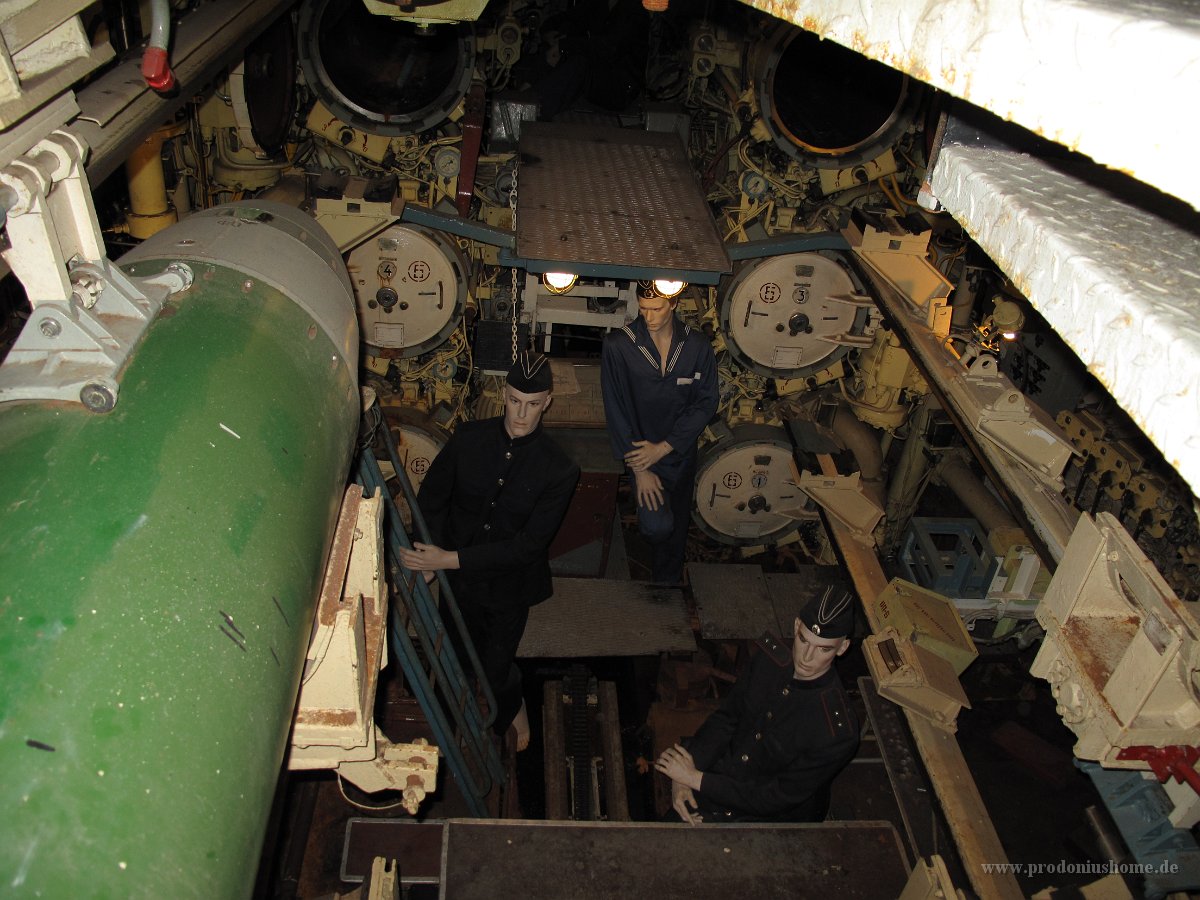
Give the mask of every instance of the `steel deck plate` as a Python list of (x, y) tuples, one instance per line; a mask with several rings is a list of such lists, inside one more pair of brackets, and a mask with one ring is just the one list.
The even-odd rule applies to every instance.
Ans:
[(576, 578), (554, 578), (554, 596), (532, 608), (517, 656), (524, 658), (580, 658), (587, 657), (656, 655), (662, 652), (690, 652), (697, 648), (680, 590), (658, 587), (642, 582)]
[(866, 822), (778, 825), (751, 824), (704, 827), (650, 823), (558, 823), (527, 821), (451, 820), (444, 828), (441, 897), (456, 900), (488, 900), (503, 897), (603, 900), (634, 897), (695, 898), (830, 896), (845, 898), (897, 897), (905, 886), (908, 868), (896, 829), (888, 822)]
[(587, 125), (529, 123), (523, 128), (520, 141), (521, 161), (518, 178), (517, 255), (524, 259), (670, 270), (704, 271), (722, 273), (730, 271), (730, 261), (679, 138), (674, 134)]
[(767, 630), (776, 631), (777, 625), (770, 595), (760, 567), (756, 565), (744, 565), (688, 563), (688, 574), (703, 637), (709, 639), (752, 639), (760, 637)]

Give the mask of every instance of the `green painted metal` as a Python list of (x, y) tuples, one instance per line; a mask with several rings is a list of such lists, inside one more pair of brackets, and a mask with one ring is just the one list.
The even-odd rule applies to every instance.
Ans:
[[(119, 406), (109, 415), (92, 415), (77, 404), (13, 404), (0, 409), (0, 892), (17, 897), (238, 897), (251, 893), (310, 634), (312, 612), (351, 457), (358, 415), (356, 378), (327, 332), (292, 298), (243, 272), (195, 261), (195, 285), (167, 302), (122, 376)], [(168, 259), (138, 265), (145, 272), (160, 271)]]

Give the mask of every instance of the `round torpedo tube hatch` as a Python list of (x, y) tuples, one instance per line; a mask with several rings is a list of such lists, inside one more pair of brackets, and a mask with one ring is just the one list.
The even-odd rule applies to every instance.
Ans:
[(746, 265), (738, 271), (724, 290), (719, 309), (722, 326), (731, 355), (744, 367), (764, 377), (803, 378), (833, 364), (853, 347), (869, 346), (870, 338), (863, 338), (873, 301), (858, 277), (834, 251), (807, 251), (763, 259)]
[(357, 246), (349, 255), (348, 264), (364, 340), (371, 347), (399, 352), (391, 354), (401, 357), (415, 356), (441, 345), (460, 324), (467, 299), (467, 265), (456, 244), (441, 232), (413, 225), (394, 225)]
[(729, 435), (703, 449), (698, 460), (694, 511), (695, 521), (706, 534), (724, 544), (739, 546), (776, 543), (796, 529), (798, 520), (816, 518), (817, 509), (796, 484), (797, 474), (787, 433), (781, 427), (751, 424), (732, 427)]
[(300, 60), (307, 82), (326, 107), (341, 120), (368, 133), (390, 136), (417, 134), (443, 122), (465, 97), (473, 75), (475, 52), (471, 27), (466, 24), (428, 26), (369, 12), (361, 0), (307, 0), (300, 7), (298, 23)]

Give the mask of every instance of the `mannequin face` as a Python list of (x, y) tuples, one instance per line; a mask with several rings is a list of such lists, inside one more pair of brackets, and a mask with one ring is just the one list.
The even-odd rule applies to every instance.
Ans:
[(796, 680), (813, 680), (825, 674), (832, 666), (835, 658), (843, 654), (848, 649), (850, 641), (846, 638), (821, 638), (815, 634), (797, 617), (794, 624), (794, 637), (793, 652), (794, 672)]
[(639, 311), (645, 322), (648, 330), (653, 334), (659, 333), (665, 329), (670, 330), (672, 316), (677, 302), (654, 296), (656, 297), (639, 297)]
[(504, 395), (505, 401), (504, 426), (510, 438), (518, 438), (530, 434), (537, 428), (541, 418), (552, 402), (551, 391), (546, 391), (531, 393), (525, 393), (517, 390), (506, 383)]

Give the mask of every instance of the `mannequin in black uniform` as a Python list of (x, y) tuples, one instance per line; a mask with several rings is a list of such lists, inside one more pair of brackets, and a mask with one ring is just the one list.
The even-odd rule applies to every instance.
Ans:
[(495, 729), (502, 735), (513, 724), (518, 751), (526, 748), (529, 728), (515, 656), (532, 606), (548, 598), (553, 591), (547, 552), (572, 498), (580, 469), (545, 433), (540, 420), (552, 402), (552, 375), (547, 357), (525, 351), (509, 371), (504, 392), (504, 416), (460, 424), (428, 470), (417, 499), (428, 524), (433, 544), (414, 543), (412, 550), (400, 550), (401, 562), (408, 570), (426, 572), (428, 581), (438, 569), (445, 569), (496, 701)]
[(770, 652), (759, 653), (721, 705), (687, 743), (667, 749), (656, 762), (656, 769), (671, 779), (673, 807), (682, 820), (691, 824), (729, 822), (822, 822), (828, 810), (830, 782), (856, 754), (860, 728), (832, 663), (849, 648), (854, 619), (851, 595), (829, 593), (809, 603), (794, 623), (791, 659), (778, 662)]

